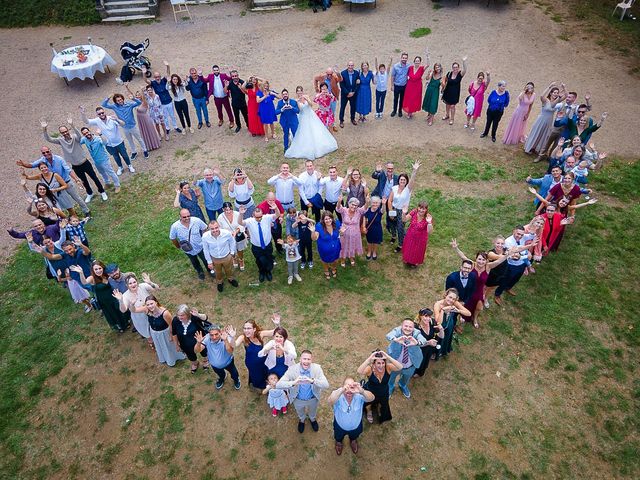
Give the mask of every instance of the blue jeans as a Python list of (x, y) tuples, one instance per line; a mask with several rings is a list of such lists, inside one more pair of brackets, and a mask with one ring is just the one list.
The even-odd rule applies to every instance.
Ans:
[(210, 221), (212, 221), (216, 220), (217, 216), (222, 214), (223, 212), (222, 208), (215, 210), (211, 210), (207, 208), (205, 208), (207, 215)]
[(395, 387), (395, 381), (398, 376), (400, 376), (400, 379), (397, 385), (402, 388), (408, 387), (408, 383), (415, 371), (416, 367), (412, 365), (411, 367), (405, 368), (400, 371), (395, 371), (390, 374), (389, 383), (389, 393), (391, 394)]
[(202, 98), (192, 98), (198, 121), (199, 125), (203, 123), (203, 114), (204, 116), (204, 121), (209, 124), (209, 118), (207, 102), (206, 96)]
[(380, 91), (376, 90), (375, 93), (376, 109), (376, 113), (382, 113), (384, 108), (384, 104), (387, 91)]
[(110, 160), (100, 163), (95, 164), (96, 168), (103, 178), (105, 183), (106, 184), (113, 183), (115, 187), (120, 187), (119, 179), (112, 167)]
[(128, 166), (131, 164), (124, 142), (124, 141), (118, 145), (114, 147), (106, 146), (107, 151), (112, 155), (118, 167), (122, 168), (123, 164), (122, 163), (122, 158)]

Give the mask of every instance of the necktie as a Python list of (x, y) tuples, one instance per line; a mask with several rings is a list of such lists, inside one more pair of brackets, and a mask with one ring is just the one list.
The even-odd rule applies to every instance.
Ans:
[(402, 358), (402, 362), (400, 362), (404, 365), (408, 364), (409, 360), (409, 356), (408, 347), (409, 346), (405, 345), (403, 347)]
[(261, 223), (258, 221), (257, 223), (259, 236), (260, 246), (263, 250), (264, 249), (266, 245), (265, 244), (263, 233), (261, 226)]

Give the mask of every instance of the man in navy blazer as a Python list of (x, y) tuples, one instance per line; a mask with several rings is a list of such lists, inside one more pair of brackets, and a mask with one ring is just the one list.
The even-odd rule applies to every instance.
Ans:
[(358, 124), (355, 120), (356, 108), (356, 97), (360, 82), (359, 77), (359, 72), (354, 69), (354, 62), (349, 60), (347, 68), (341, 72), (342, 79), (340, 83), (341, 94), (340, 101), (341, 102), (339, 115), (340, 127), (344, 128), (344, 114), (347, 103), (349, 102), (351, 123), (356, 126)]
[(294, 100), (289, 98), (289, 93), (287, 89), (283, 89), (281, 93), (282, 98), (278, 103), (275, 113), (280, 116), (279, 121), (284, 133), (283, 141), (285, 153), (289, 146), (289, 134), (291, 131), (291, 137), (295, 136), (298, 126), (298, 118), (299, 108), (297, 102)]
[(455, 288), (458, 292), (460, 302), (464, 304), (471, 298), (475, 289), (476, 275), (472, 273), (473, 269), (473, 263), (469, 260), (464, 260), (459, 271), (453, 272), (447, 276), (445, 284), (445, 289)]
[[(555, 166), (551, 168), (551, 173), (535, 179), (530, 176), (527, 177), (526, 182), (531, 185), (538, 186), (539, 188), (538, 194), (544, 198), (545, 198), (552, 187), (561, 182), (562, 176), (562, 168), (559, 166)], [(537, 208), (540, 202), (537, 197), (534, 200), (534, 204)]]

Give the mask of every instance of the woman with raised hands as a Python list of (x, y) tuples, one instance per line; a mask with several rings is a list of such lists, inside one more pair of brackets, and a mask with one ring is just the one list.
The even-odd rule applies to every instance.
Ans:
[(137, 277), (132, 273), (125, 278), (125, 283), (128, 289), (124, 294), (118, 292), (113, 292), (119, 302), (119, 310), (123, 313), (129, 310), (131, 314), (131, 318), (133, 325), (132, 331), (136, 332), (148, 341), (150, 348), (155, 347), (149, 331), (149, 322), (147, 316), (147, 309), (145, 305), (146, 298), (161, 287), (152, 281), (147, 273), (142, 274), (143, 282), (138, 282)]
[[(258, 355), (264, 347), (264, 342), (266, 337), (273, 337), (274, 329), (268, 330), (263, 330), (261, 326), (254, 320), (249, 320), (244, 323), (242, 332), (235, 342), (236, 348), (243, 344), (245, 348), (245, 364), (247, 368), (249, 377), (248, 384), (257, 389), (265, 389), (267, 382), (267, 378), (270, 372), (265, 363), (266, 358)], [(280, 315), (274, 312), (271, 319), (276, 328), (280, 326)]]
[(289, 367), (295, 364), (297, 353), (294, 344), (288, 338), (288, 331), (279, 325), (273, 331), (273, 339), (268, 342), (258, 353), (258, 357), (266, 357), (265, 362), (269, 374), (274, 373), (280, 378), (284, 375)]
[(366, 418), (369, 424), (374, 422), (374, 409), (379, 422), (377, 423), (381, 424), (392, 419), (392, 416), (389, 404), (389, 381), (391, 372), (403, 370), (402, 364), (382, 350), (376, 349), (369, 356), (357, 369), (357, 373), (367, 378), (366, 382), (362, 387), (374, 395), (374, 400), (365, 403)]
[(453, 350), (452, 345), (455, 316), (459, 314), (465, 316), (470, 317), (471, 313), (459, 300), (459, 296), (458, 291), (454, 288), (450, 288), (445, 291), (442, 299), (435, 302), (433, 309), (434, 317), (438, 323), (444, 329), (444, 335), (439, 355), (446, 356)]
[[(470, 298), (463, 306), (471, 313), (463, 316), (464, 321), (472, 321), (474, 328), (479, 328), (478, 316), (485, 306), (485, 290), (486, 284), (492, 269), (500, 265), (506, 261), (510, 252), (503, 252), (495, 261), (489, 261), (489, 257), (487, 252), (481, 251), (476, 254), (475, 261), (472, 261), (477, 276), (476, 277), (475, 289)], [(471, 261), (460, 249), (457, 243), (456, 239), (452, 239), (450, 245), (461, 259)]]

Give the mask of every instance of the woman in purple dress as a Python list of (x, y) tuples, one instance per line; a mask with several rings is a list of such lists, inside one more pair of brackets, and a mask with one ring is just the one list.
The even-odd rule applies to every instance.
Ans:
[(503, 140), (502, 140), (504, 144), (515, 144), (524, 143), (525, 139), (524, 133), (526, 128), (528, 118), (532, 109), (532, 105), (536, 97), (534, 90), (534, 82), (528, 82), (525, 87), (524, 91), (518, 96), (518, 105), (512, 116), (504, 133)]
[[(470, 299), (464, 305), (466, 309), (470, 311), (470, 315), (462, 317), (465, 322), (472, 321), (475, 328), (479, 328), (478, 317), (479, 313), (484, 309), (485, 301), (485, 286), (492, 268), (496, 267), (504, 262), (512, 252), (507, 251), (496, 260), (492, 262), (488, 262), (488, 254), (485, 252), (477, 252), (476, 259), (473, 263), (476, 275), (475, 289)], [(452, 239), (451, 245), (461, 259), (470, 261), (466, 255), (459, 249), (456, 239)]]

